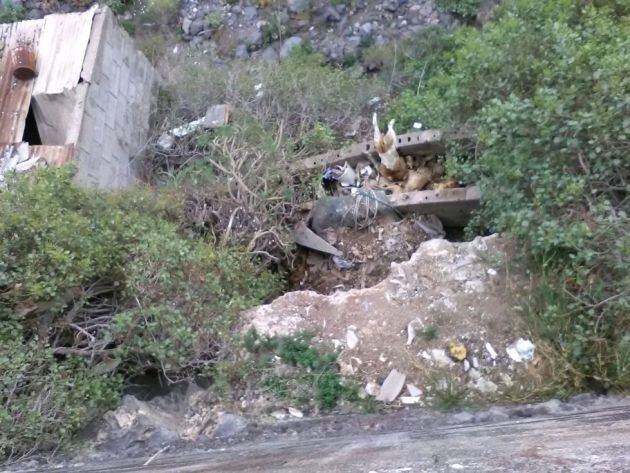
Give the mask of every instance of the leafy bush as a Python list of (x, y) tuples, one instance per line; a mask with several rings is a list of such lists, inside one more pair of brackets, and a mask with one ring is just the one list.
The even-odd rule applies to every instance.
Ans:
[(181, 237), (177, 224), (166, 219), (182, 207), (168, 199), (146, 191), (109, 196), (81, 189), (73, 184), (71, 169), (56, 169), (10, 179), (6, 189), (0, 191), (0, 342), (5, 349), (0, 357), (0, 433), (0, 454), (9, 455), (22, 453), (37, 445), (49, 447), (62, 442), (100, 411), (116, 404), (122, 379), (149, 369), (161, 370), (170, 380), (191, 376), (223, 356), (231, 338), (230, 331), (238, 311), (261, 300), (278, 283), (274, 277), (254, 265), (246, 254), (230, 248), (215, 249), (204, 242)]
[(474, 17), (479, 9), (482, 0), (437, 0), (437, 5), (442, 9), (446, 11), (460, 15), (464, 17)]
[(630, 275), (630, 250), (627, 152), (629, 147), (630, 35), (628, 12), (615, 2), (601, 2), (601, 7), (570, 0), (559, 2), (514, 0), (505, 3), (501, 17), (481, 30), (462, 28), (452, 37), (457, 48), (442, 55), (442, 65), (421, 90), (408, 90), (393, 106), (393, 113), (405, 126), (418, 119), (431, 126), (469, 127), (477, 132), (478, 140), (473, 157), (467, 149), (452, 148), (449, 170), (468, 182), (479, 181), (483, 195), (483, 206), (474, 228), (510, 232), (522, 243), (521, 247), (530, 260), (539, 287), (532, 304), (533, 323), (566, 357), (575, 372), (605, 387), (630, 385), (628, 346), (630, 338)]
[(17, 22), (25, 19), (26, 15), (26, 11), (24, 7), (18, 4), (14, 3), (10, 0), (6, 1), (8, 2), (3, 2), (0, 6), (0, 24)]

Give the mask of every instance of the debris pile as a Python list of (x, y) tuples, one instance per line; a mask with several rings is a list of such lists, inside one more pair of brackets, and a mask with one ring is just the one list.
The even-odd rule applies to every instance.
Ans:
[(342, 375), (360, 381), (364, 387), (362, 394), (386, 403), (401, 404), (418, 404), (431, 403), (450, 392), (467, 399), (508, 397), (531, 386), (544, 366), (544, 360), (537, 356), (534, 343), (522, 336), (527, 332), (516, 307), (518, 290), (525, 285), (516, 272), (507, 273), (503, 268), (513, 251), (508, 240), (494, 236), (478, 237), (470, 242), (454, 243), (441, 239), (423, 241), (407, 262), (392, 263), (385, 279), (372, 287), (339, 291), (326, 296), (309, 290), (288, 293), (272, 302), (244, 313), (245, 331), (252, 327), (263, 335), (292, 335), (306, 330), (316, 334), (313, 342), (328, 350), (337, 348)]

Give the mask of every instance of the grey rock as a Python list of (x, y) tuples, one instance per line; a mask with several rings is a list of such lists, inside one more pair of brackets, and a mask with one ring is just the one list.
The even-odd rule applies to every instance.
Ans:
[(246, 44), (239, 44), (236, 48), (234, 53), (234, 57), (238, 59), (245, 59), (249, 57), (249, 53), (248, 48)]
[(233, 436), (245, 430), (249, 424), (248, 420), (239, 415), (227, 413), (220, 413), (218, 417), (217, 422), (212, 432), (212, 437), (217, 438), (224, 438)]
[(387, 0), (383, 2), (383, 8), (388, 11), (393, 12), (397, 11), (400, 6), (402, 2), (399, 0)]
[(199, 34), (204, 31), (205, 27), (205, 21), (201, 19), (197, 19), (195, 20), (194, 20), (190, 23), (189, 32), (190, 35), (195, 36)]
[(269, 46), (262, 51), (261, 58), (262, 59), (266, 61), (273, 62), (278, 60), (279, 58), (278, 52), (276, 51), (274, 47), (270, 46)]
[(30, 10), (27, 15), (28, 20), (29, 19), (34, 19), (32, 20), (40, 19), (44, 17), (44, 12), (41, 10), (37, 8), (34, 9)]
[(280, 50), (279, 54), (281, 59), (287, 58), (290, 54), (292, 50), (302, 44), (303, 41), (301, 37), (294, 36), (287, 39), (283, 44)]
[(182, 30), (185, 35), (190, 35), (190, 29), (192, 21), (190, 18), (186, 17), (182, 19)]
[(346, 3), (342, 3), (334, 6), (335, 10), (340, 14), (344, 14), (346, 12), (347, 8), (345, 4)]
[(258, 16), (258, 10), (257, 8), (252, 6), (248, 6), (243, 9), (242, 13), (246, 21), (251, 21), (255, 20)]
[(260, 48), (263, 44), (263, 34), (261, 30), (254, 26), (252, 26), (236, 31), (238, 41), (247, 45), (249, 51), (254, 51)]
[(325, 20), (329, 22), (337, 22), (341, 20), (341, 15), (338, 11), (338, 10), (332, 7), (328, 7), (325, 12), (324, 15)]
[(287, 7), (290, 12), (295, 13), (301, 13), (309, 9), (310, 5), (310, 0), (287, 0)]
[(370, 35), (373, 31), (373, 27), (372, 23), (368, 22), (366, 22), (360, 26), (359, 30), (361, 34), (361, 36), (366, 36)]

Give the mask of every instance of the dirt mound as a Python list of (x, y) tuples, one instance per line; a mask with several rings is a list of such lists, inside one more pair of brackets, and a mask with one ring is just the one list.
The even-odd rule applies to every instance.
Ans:
[(412, 217), (397, 221), (384, 217), (364, 229), (344, 228), (328, 229), (325, 233), (325, 239), (343, 253), (342, 262), (337, 261), (325, 254), (304, 250), (299, 256), (299, 264), (290, 278), (293, 290), (310, 289), (322, 294), (330, 294), (336, 291), (357, 288), (361, 289), (373, 286), (385, 279), (389, 273), (391, 263), (407, 261), (418, 248), (428, 237), (418, 224), (418, 220)]
[(528, 334), (516, 307), (519, 288), (524, 287), (522, 279), (506, 270), (511, 254), (509, 241), (495, 235), (461, 243), (454, 243), (441, 239), (425, 241), (407, 262), (391, 264), (391, 270), (385, 280), (372, 287), (324, 295), (309, 290), (288, 293), (268, 304), (246, 312), (247, 325), (266, 335), (287, 335), (306, 330), (313, 331), (322, 347), (341, 349), (340, 361), (344, 375), (378, 386), (393, 368), (405, 375), (405, 383), (415, 384), (426, 397), (442, 396), (498, 398), (510, 396), (536, 382), (542, 363), (538, 356), (528, 362), (514, 360), (507, 349), (521, 337), (527, 340)]

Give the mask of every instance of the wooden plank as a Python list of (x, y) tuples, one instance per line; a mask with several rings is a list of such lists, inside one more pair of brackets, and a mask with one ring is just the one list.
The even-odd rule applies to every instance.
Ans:
[(58, 167), (71, 162), (74, 156), (75, 147), (72, 143), (60, 146), (44, 146), (42, 145), (30, 146), (30, 150), (29, 154), (31, 158), (39, 158), (44, 160), (49, 167)]
[(49, 15), (44, 18), (44, 23), (38, 47), (38, 74), (33, 91), (33, 95), (46, 94), (58, 94), (75, 87), (79, 82), (92, 27), (92, 22), (97, 6), (95, 5), (87, 11), (79, 13), (57, 14)]
[(12, 66), (11, 51), (20, 44), (29, 44), (37, 45), (43, 24), (43, 20), (30, 20), (17, 23), (0, 25), (0, 144), (21, 143), (29, 107), (34, 80), (22, 81), (14, 78), (12, 72)]
[(399, 211), (403, 213), (435, 214), (448, 226), (462, 226), (466, 224), (470, 218), (472, 211), (479, 207), (481, 193), (478, 186), (472, 186), (464, 188), (457, 188), (438, 190), (428, 190), (394, 194), (388, 197), (391, 206)]
[[(378, 160), (378, 154), (373, 150), (374, 146), (372, 140), (353, 145), (346, 149), (332, 151), (304, 159), (290, 165), (290, 170), (295, 172), (332, 166), (348, 162), (349, 165), (354, 166), (361, 160), (368, 156), (372, 156)], [(397, 150), (403, 156), (411, 155), (418, 156), (437, 154), (444, 152), (443, 140), (445, 136), (444, 131), (437, 129), (410, 133), (398, 136), (398, 141)]]

